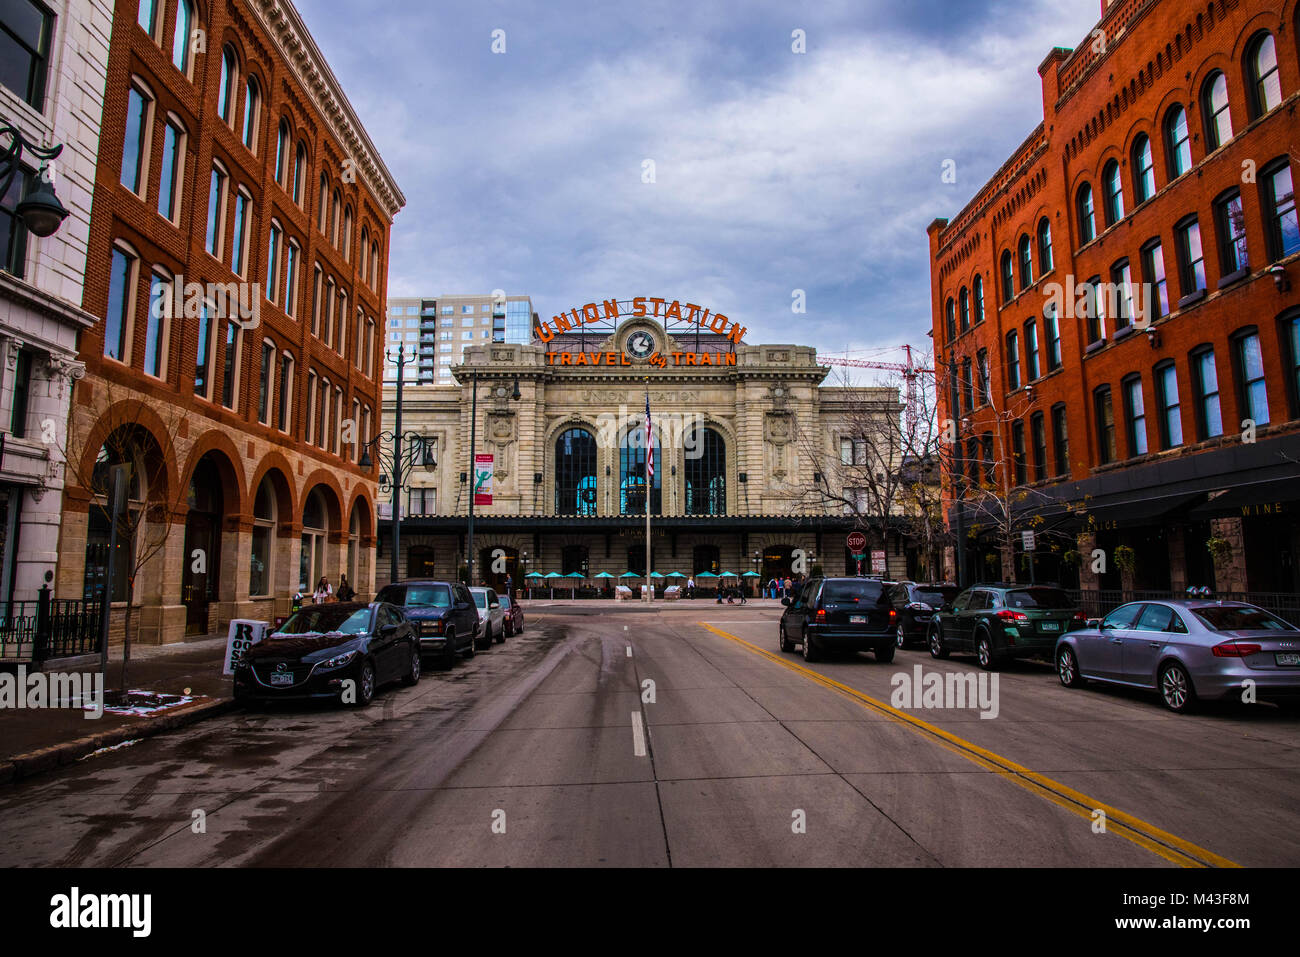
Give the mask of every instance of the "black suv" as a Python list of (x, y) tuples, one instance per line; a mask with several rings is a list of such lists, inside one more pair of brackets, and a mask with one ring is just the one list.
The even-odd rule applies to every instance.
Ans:
[(928, 628), (934, 614), (946, 605), (950, 605), (961, 590), (955, 583), (930, 583), (900, 582), (890, 590), (890, 600), (898, 615), (895, 630), (895, 640), (897, 648), (904, 648), (910, 643), (925, 644)]
[(464, 584), (430, 580), (409, 580), (386, 585), (376, 597), (376, 601), (400, 605), (411, 624), (418, 630), (422, 655), (439, 657), (445, 665), (452, 666), (458, 653), (469, 659), (475, 655), (475, 640), (481, 627), (477, 610), (470, 592)]
[(1058, 639), (1063, 633), (1086, 627), (1085, 615), (1065, 591), (1055, 587), (996, 583), (976, 585), (959, 594), (952, 605), (935, 614), (929, 628), (928, 641), (931, 655), (938, 659), (947, 658), (951, 651), (974, 651), (981, 667), (993, 671), (1005, 659), (1038, 656), (1051, 660)]
[(812, 579), (802, 584), (792, 597), (782, 598), (782, 604), (786, 607), (779, 624), (779, 645), (782, 652), (792, 652), (796, 644), (801, 645), (805, 661), (817, 661), (828, 650), (871, 650), (880, 662), (892, 662), (895, 651), (894, 633), (898, 613), (889, 602), (888, 591), (890, 584), (876, 579), (843, 577)]

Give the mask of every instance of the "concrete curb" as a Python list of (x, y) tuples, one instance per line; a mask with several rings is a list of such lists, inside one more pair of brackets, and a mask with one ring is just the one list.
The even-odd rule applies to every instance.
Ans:
[(0, 785), (30, 777), (62, 765), (68, 765), (97, 750), (127, 741), (150, 737), (235, 710), (236, 702), (230, 698), (220, 698), (172, 713), (143, 719), (138, 722), (34, 751), (14, 756), (0, 762)]

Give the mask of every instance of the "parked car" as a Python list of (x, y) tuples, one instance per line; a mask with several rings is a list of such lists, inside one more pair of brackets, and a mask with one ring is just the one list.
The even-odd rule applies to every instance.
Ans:
[(475, 644), (480, 651), (489, 648), (493, 641), (503, 642), (505, 637), (505, 615), (498, 595), (493, 588), (478, 586), (469, 589), (476, 607), (482, 630), (481, 640)]
[(945, 605), (950, 605), (961, 590), (954, 583), (930, 583), (900, 582), (890, 590), (890, 600), (898, 615), (895, 631), (895, 643), (898, 648), (904, 648), (911, 642), (925, 644), (928, 629), (934, 613)]
[(372, 603), (336, 603), (306, 606), (287, 620), (285, 624), (248, 649), (234, 676), (234, 695), (237, 700), (264, 701), (339, 698), (361, 708), (370, 703), (378, 687), (397, 679), (410, 686), (418, 683), (421, 673), (421, 655), (418, 635), (399, 607), (379, 601)]
[(1006, 659), (1039, 656), (1050, 658), (1061, 634), (1087, 626), (1085, 616), (1065, 591), (1055, 587), (998, 583), (973, 586), (957, 596), (951, 605), (933, 615), (928, 632), (930, 654), (937, 659), (947, 658), (952, 651), (974, 652), (981, 667), (987, 670), (996, 670)]
[(468, 659), (475, 655), (475, 642), (481, 626), (472, 596), (464, 584), (434, 580), (407, 580), (386, 585), (376, 596), (376, 600), (400, 606), (417, 631), (422, 654), (440, 659), (448, 666), (453, 664), (458, 653)]
[(1200, 598), (1128, 603), (1107, 614), (1098, 625), (1061, 636), (1056, 645), (1057, 676), (1066, 687), (1080, 687), (1089, 680), (1157, 690), (1167, 708), (1180, 714), (1192, 710), (1199, 699), (1217, 699), (1242, 695), (1246, 681), (1252, 682), (1257, 699), (1279, 699), (1293, 702), (1300, 697), (1300, 630), (1272, 613), (1248, 603)]
[(522, 608), (519, 602), (506, 595), (499, 596), (504, 614), (505, 629), (504, 633), (507, 638), (522, 632), (524, 628), (524, 617)]
[(779, 623), (779, 645), (782, 652), (792, 652), (796, 644), (801, 646), (804, 660), (818, 661), (827, 650), (871, 650), (880, 662), (892, 662), (895, 652), (894, 632), (898, 614), (889, 601), (887, 584), (879, 580), (853, 577), (810, 579), (795, 590), (793, 597), (781, 598), (785, 609)]

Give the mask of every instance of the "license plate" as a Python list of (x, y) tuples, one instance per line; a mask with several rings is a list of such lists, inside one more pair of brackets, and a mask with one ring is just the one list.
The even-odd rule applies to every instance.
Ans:
[(1277, 665), (1282, 666), (1295, 666), (1300, 665), (1300, 653), (1275, 653), (1275, 660)]
[(272, 673), (270, 677), (270, 685), (274, 687), (277, 686), (292, 686), (294, 682), (294, 675), (288, 671), (284, 673)]
[(1040, 630), (1055, 632), (1060, 631), (1060, 624), (1057, 622), (1040, 622)]
[(850, 615), (849, 618), (850, 623), (855, 624), (865, 624), (868, 618), (864, 615)]

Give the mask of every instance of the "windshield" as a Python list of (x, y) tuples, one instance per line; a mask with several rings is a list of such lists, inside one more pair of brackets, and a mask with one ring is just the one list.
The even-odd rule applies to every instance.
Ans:
[(280, 635), (297, 635), (319, 633), (338, 633), (356, 635), (364, 634), (368, 629), (371, 612), (368, 607), (315, 606), (295, 613), (276, 633)]
[(414, 585), (387, 585), (379, 594), (375, 600), (410, 608), (449, 608), (451, 604), (450, 589), (444, 585)]
[(1216, 606), (1192, 607), (1192, 612), (1209, 628), (1216, 631), (1276, 630), (1296, 631), (1295, 626), (1260, 608), (1236, 606)]
[(504, 595), (499, 596), (499, 601), (502, 608), (508, 609), (510, 606), (510, 599)]
[(477, 607), (481, 609), (486, 608), (487, 597), (485, 592), (474, 591), (472, 593), (474, 601)]
[(958, 593), (958, 589), (954, 587), (934, 590), (922, 589), (916, 589), (913, 594), (913, 601), (920, 602), (936, 607), (949, 603)]
[(1008, 608), (1051, 609), (1069, 609), (1075, 607), (1074, 603), (1065, 592), (1055, 589), (1045, 588), (1028, 589), (1011, 591), (1007, 594), (1006, 603)]
[(883, 587), (880, 582), (867, 580), (833, 580), (827, 582), (821, 596), (823, 602), (861, 602), (878, 603), (883, 593)]

